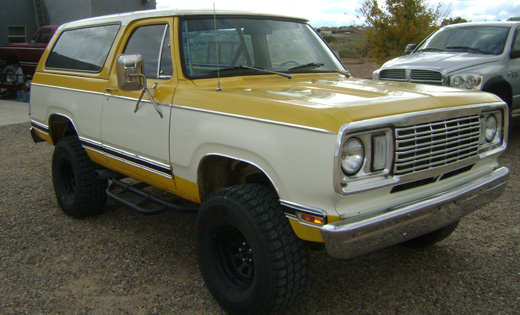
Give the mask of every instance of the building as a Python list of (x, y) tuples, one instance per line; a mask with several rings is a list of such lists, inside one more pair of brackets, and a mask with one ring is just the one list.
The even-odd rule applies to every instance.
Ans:
[(44, 0), (0, 0), (0, 44), (30, 41), (32, 36), (41, 25), (56, 25), (79, 19), (109, 14), (142, 10), (156, 9), (156, 0)]

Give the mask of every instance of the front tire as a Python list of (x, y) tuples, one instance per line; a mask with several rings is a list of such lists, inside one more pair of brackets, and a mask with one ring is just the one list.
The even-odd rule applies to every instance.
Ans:
[(61, 138), (54, 150), (52, 164), (52, 178), (56, 197), (60, 206), (65, 213), (74, 217), (79, 218), (95, 215), (103, 212), (107, 200), (106, 189), (109, 182), (105, 179), (101, 179), (95, 174), (96, 164), (92, 162), (83, 148), (77, 137), (73, 136)]
[(24, 76), (22, 68), (17, 64), (10, 64), (5, 67), (3, 71), (4, 71), (4, 76), (3, 80), (5, 84), (12, 85), (16, 85), (24, 83)]
[(203, 203), (197, 218), (195, 230), (196, 252), (201, 272), (207, 287), (217, 301), (226, 311), (237, 314), (260, 314), (283, 310), (293, 303), (303, 291), (306, 280), (307, 266), (307, 258), (304, 243), (293, 232), (275, 194), (267, 188), (259, 185), (241, 185), (223, 189), (211, 196)]

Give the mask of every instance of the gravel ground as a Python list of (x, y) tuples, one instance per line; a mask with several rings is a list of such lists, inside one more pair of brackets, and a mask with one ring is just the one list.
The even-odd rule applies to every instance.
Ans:
[[(50, 177), (52, 146), (45, 143), (34, 144), (28, 135), (29, 124), (23, 124), (0, 127), (1, 194), (0, 207), (0, 314), (7, 314), (223, 314), (206, 289), (197, 268), (193, 239), (195, 215), (170, 212), (152, 216), (141, 215), (112, 201), (108, 205), (104, 215), (82, 220), (73, 219), (60, 211), (55, 200)], [(310, 266), (308, 284), (304, 296), (286, 313), (291, 314), (520, 314), (520, 230), (518, 157), (520, 153), (520, 118), (516, 118), (508, 151), (500, 158), (513, 172), (505, 195), (492, 204), (464, 219), (455, 233), (448, 239), (426, 250), (414, 250), (398, 246), (346, 261), (332, 259), (323, 251), (310, 252)]]

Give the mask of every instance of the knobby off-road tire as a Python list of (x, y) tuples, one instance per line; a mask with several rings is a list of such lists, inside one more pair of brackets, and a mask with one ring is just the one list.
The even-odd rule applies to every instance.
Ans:
[(448, 237), (454, 232), (458, 225), (460, 221), (456, 221), (456, 222), (435, 231), (429, 233), (410, 240), (402, 244), (410, 248), (422, 248), (430, 246), (434, 244), (443, 240)]
[(227, 311), (234, 314), (262, 314), (284, 310), (303, 292), (306, 281), (307, 267), (307, 257), (304, 242), (297, 238), (282, 210), (276, 195), (266, 187), (256, 185), (243, 185), (222, 189), (211, 196), (203, 203), (198, 215), (195, 228), (196, 254), (201, 272), (207, 287), (218, 303)]
[(103, 212), (107, 200), (106, 191), (108, 181), (105, 179), (99, 179), (95, 172), (96, 168), (96, 164), (92, 162), (81, 145), (77, 137), (71, 136), (62, 138), (55, 147), (53, 155), (52, 166), (52, 178), (56, 197), (60, 206), (65, 213), (74, 217), (79, 218), (95, 215)]

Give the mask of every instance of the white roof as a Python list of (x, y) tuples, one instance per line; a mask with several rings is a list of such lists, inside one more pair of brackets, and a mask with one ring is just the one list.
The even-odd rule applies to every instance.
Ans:
[(301, 18), (281, 15), (267, 14), (244, 11), (224, 11), (220, 10), (214, 11), (210, 9), (204, 10), (188, 10), (166, 9), (160, 10), (147, 10), (101, 16), (74, 21), (63, 24), (60, 28), (75, 28), (90, 25), (101, 24), (113, 22), (118, 22), (125, 26), (132, 21), (145, 18), (172, 16), (191, 16), (198, 15), (223, 16), (221, 15), (230, 16), (257, 16), (266, 17), (281, 18), (304, 21), (308, 20)]
[(455, 27), (462, 27), (481, 26), (504, 26), (508, 27), (515, 26), (520, 26), (520, 22), (518, 21), (496, 21), (492, 22), (468, 22), (453, 24), (445, 26), (450, 28)]

